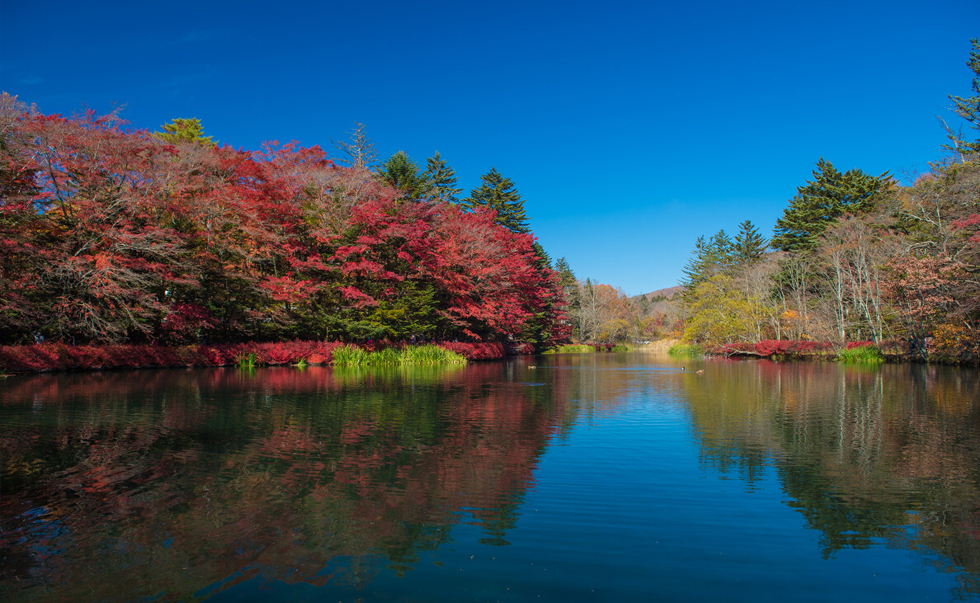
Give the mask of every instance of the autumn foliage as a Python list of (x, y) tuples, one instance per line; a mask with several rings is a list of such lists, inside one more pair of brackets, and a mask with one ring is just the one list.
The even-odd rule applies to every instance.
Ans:
[[(90, 112), (70, 118), (36, 113), (5, 94), (0, 106), (0, 344), (26, 344), (38, 339), (75, 344), (229, 344), (250, 341), (329, 340), (350, 341), (427, 339), (548, 344), (565, 336), (562, 295), (554, 271), (539, 264), (532, 235), (512, 232), (496, 223), (493, 212), (467, 212), (446, 202), (410, 200), (367, 169), (337, 167), (320, 148), (272, 143), (257, 152), (192, 141), (167, 142), (144, 131), (127, 131), (116, 115), (100, 116)], [(279, 359), (290, 354), (268, 351)]]

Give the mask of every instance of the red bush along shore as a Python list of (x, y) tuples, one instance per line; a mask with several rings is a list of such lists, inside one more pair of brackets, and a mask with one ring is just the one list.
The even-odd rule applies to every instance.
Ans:
[(707, 349), (707, 353), (712, 355), (769, 357), (778, 355), (783, 356), (810, 356), (823, 355), (833, 351), (833, 345), (827, 342), (808, 341), (764, 340), (756, 343), (746, 342), (730, 343)]
[[(739, 342), (719, 345), (705, 349), (707, 354), (730, 357), (735, 356), (742, 356), (767, 358), (777, 356), (793, 358), (812, 358), (835, 357), (841, 348), (829, 342), (810, 341), (764, 340), (757, 342)], [(886, 340), (876, 344), (870, 341), (856, 341), (848, 342), (844, 345), (844, 349), (851, 350), (858, 348), (875, 347), (884, 355), (890, 358), (901, 358), (908, 359), (907, 349), (909, 344), (900, 340)]]
[[(147, 345), (71, 345), (60, 343), (47, 343), (19, 346), (0, 346), (0, 372), (15, 373), (180, 367), (214, 367), (235, 365), (252, 355), (255, 365), (289, 365), (303, 361), (309, 364), (328, 364), (332, 362), (333, 350), (346, 344), (339, 342), (305, 341), (289, 341), (276, 343), (252, 343), (209, 345), (194, 345), (174, 347)], [(503, 358), (508, 352), (501, 343), (434, 342), (434, 344), (462, 355), (468, 360), (486, 360)], [(368, 344), (361, 347), (374, 350), (389, 346), (382, 344)], [(519, 344), (511, 353), (529, 353)]]

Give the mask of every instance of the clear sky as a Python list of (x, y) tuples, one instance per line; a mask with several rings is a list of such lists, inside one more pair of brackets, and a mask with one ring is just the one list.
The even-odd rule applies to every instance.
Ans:
[(947, 94), (970, 95), (969, 39), (980, 35), (980, 0), (757, 2), (676, 1), (603, 2), (511, 0), (442, 2), (142, 1), (108, 2), (0, 0), (0, 88), (47, 113), (69, 114), (86, 106), (103, 113), (125, 104), (123, 115), (136, 128), (158, 129), (175, 117), (199, 117), (208, 134), (237, 148), (256, 149), (266, 140), (296, 141), (334, 151), (330, 139), (343, 139), (355, 122), (364, 123), (382, 158), (402, 149), (420, 164), (436, 150), (454, 167), (467, 193), (492, 166), (516, 183), (535, 233), (552, 258), (566, 257), (578, 277), (619, 286), (632, 295), (676, 285), (698, 235), (737, 230), (738, 223), (750, 218), (767, 237), (788, 201), (822, 156), (841, 169), (859, 168), (875, 174), (927, 168), (945, 141), (937, 116), (953, 120)]

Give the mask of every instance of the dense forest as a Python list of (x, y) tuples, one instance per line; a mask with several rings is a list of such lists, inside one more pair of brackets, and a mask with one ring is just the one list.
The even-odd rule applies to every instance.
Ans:
[[(539, 350), (563, 342), (636, 342), (671, 337), (710, 346), (780, 341), (823, 342), (839, 349), (849, 342), (869, 342), (887, 351), (949, 361), (980, 359), (980, 141), (947, 126), (946, 156), (921, 174), (870, 174), (857, 168), (842, 171), (823, 158), (789, 201), (769, 241), (747, 220), (732, 237), (724, 230), (697, 240), (680, 287), (631, 298), (612, 285), (578, 280), (565, 258), (552, 262), (530, 231), (522, 200), (513, 182), (492, 168), (465, 199), (452, 169), (437, 152), (421, 167), (402, 151), (380, 162), (360, 123), (336, 146), (342, 159), (331, 159), (321, 148), (272, 143), (258, 151), (236, 150), (206, 137), (198, 119), (177, 119), (156, 133), (128, 130), (117, 114), (45, 115), (4, 93), (0, 107), (0, 344), (24, 344), (42, 340), (75, 343), (221, 343), (299, 339), (353, 342), (427, 340), (529, 343)], [(980, 45), (973, 39), (968, 66), (974, 74), (971, 97), (950, 96), (954, 111), (974, 130), (980, 129)]]
[(469, 197), (460, 200), (454, 170), (436, 152), (423, 170), (402, 152), (380, 163), (360, 124), (337, 146), (344, 160), (332, 160), (321, 148), (273, 143), (258, 151), (238, 150), (210, 139), (197, 119), (176, 119), (157, 133), (129, 130), (117, 114), (46, 115), (4, 93), (0, 107), (0, 344), (22, 344), (44, 340), (79, 344), (131, 342), (167, 344), (305, 340), (373, 341), (444, 340), (529, 343), (542, 347), (568, 336), (562, 289), (546, 255), (529, 230), (522, 200), (512, 181), (492, 169)]
[[(818, 340), (842, 346), (849, 341), (865, 341), (923, 358), (968, 361), (980, 359), (980, 143), (947, 126), (949, 141), (945, 158), (930, 165), (930, 172), (911, 175), (903, 186), (890, 174), (872, 175), (856, 168), (843, 172), (821, 157), (810, 180), (800, 186), (775, 226), (773, 239), (767, 242), (749, 221), (742, 223), (734, 238), (722, 230), (707, 239), (701, 237), (685, 270), (683, 303), (688, 314), (682, 335), (690, 342), (706, 344), (776, 340)], [(975, 38), (967, 64), (974, 73), (971, 98), (950, 97), (955, 112), (975, 130), (980, 129), (980, 46)]]

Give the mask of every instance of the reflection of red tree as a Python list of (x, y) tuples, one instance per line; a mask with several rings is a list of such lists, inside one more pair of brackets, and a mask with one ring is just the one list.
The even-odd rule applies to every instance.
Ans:
[[(3, 567), (4, 590), (15, 588), (8, 577), (21, 575), (20, 587), (49, 583), (55, 598), (94, 600), (117, 595), (118, 583), (143, 585), (131, 597), (163, 592), (176, 599), (235, 575), (222, 588), (255, 575), (322, 585), (331, 577), (317, 574), (333, 557), (364, 557), (411, 563), (419, 547), (438, 546), (447, 527), (467, 513), (493, 533), (501, 532), (500, 518), (531, 480), (537, 458), (561, 420), (561, 391), (548, 402), (531, 400), (528, 388), (504, 381), (501, 364), (490, 364), (398, 375), (396, 371), (266, 370), (251, 376), (232, 370), (147, 373), (34, 377), (14, 380), (2, 401), (5, 412), (29, 412), (36, 392), (55, 419), (55, 427), (0, 432), (0, 444), (14, 489), (5, 488), (2, 512), (14, 534), (5, 544), (26, 538), (14, 564)], [(55, 523), (58, 527), (44, 544), (32, 543), (29, 535)], [(33, 599), (41, 592), (28, 588), (7, 593)], [(46, 459), (42, 468), (27, 466), (33, 458)], [(78, 576), (99, 576), (83, 585)]]

